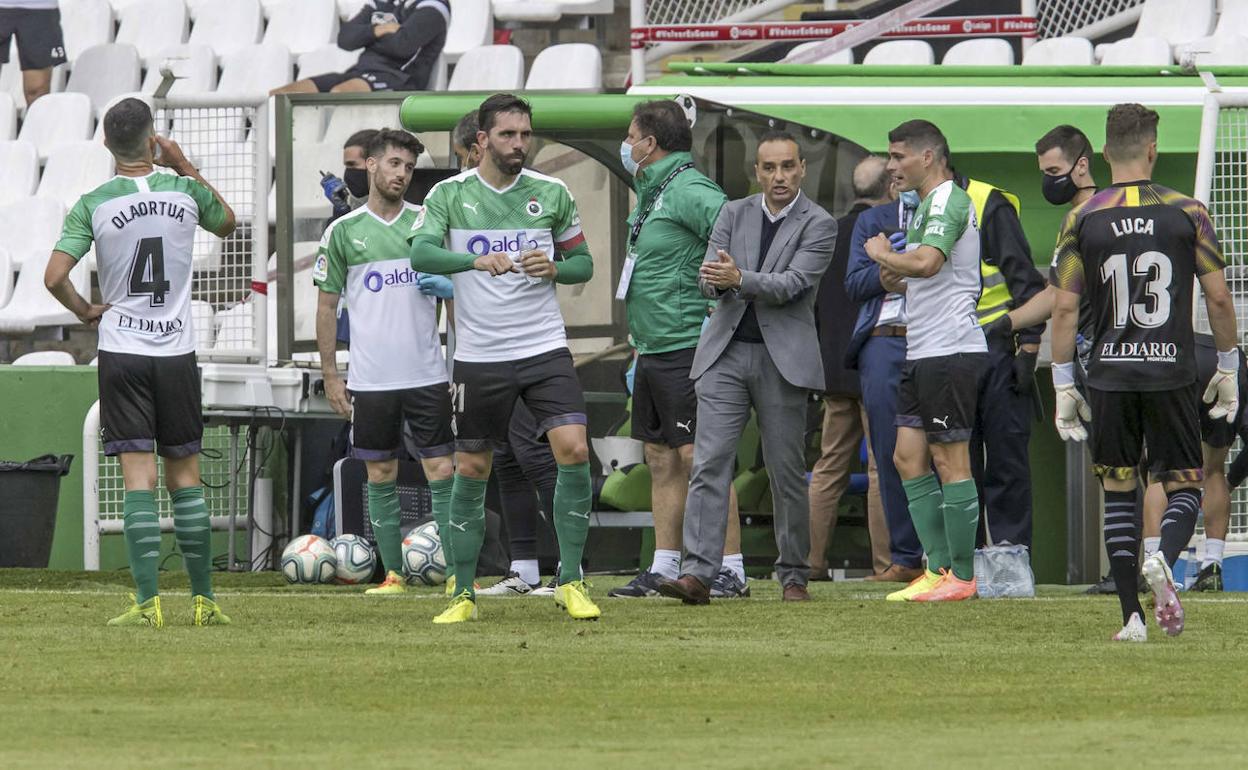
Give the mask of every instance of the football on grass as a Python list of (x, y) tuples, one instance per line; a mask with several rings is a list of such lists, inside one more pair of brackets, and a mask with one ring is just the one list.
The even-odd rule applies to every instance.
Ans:
[(412, 530), (404, 540), (402, 553), (404, 574), (410, 584), (437, 585), (445, 583), (447, 567), (436, 522), (429, 522)]
[(363, 582), (370, 578), (376, 566), (376, 556), (370, 543), (359, 535), (348, 534), (337, 537), (330, 543), (336, 559), (335, 575), (337, 582), (344, 584), (355, 584)]
[(291, 541), (284, 551), (281, 560), (282, 570), (289, 583), (330, 583), (335, 579), (336, 561), (334, 550), (326, 540), (318, 536), (309, 534), (301, 536)]

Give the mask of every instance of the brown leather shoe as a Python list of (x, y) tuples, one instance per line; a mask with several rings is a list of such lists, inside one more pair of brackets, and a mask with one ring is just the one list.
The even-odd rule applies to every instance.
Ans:
[(783, 591), (782, 600), (787, 602), (794, 601), (810, 601), (811, 598), (806, 587), (795, 583), (791, 583), (784, 586)]
[(660, 582), (658, 589), (660, 594), (666, 597), (680, 599), (683, 603), (691, 605), (706, 605), (710, 603), (709, 588), (694, 576), (685, 574), (675, 580), (664, 580)]
[(888, 569), (881, 573), (871, 575), (864, 578), (866, 581), (883, 582), (908, 583), (923, 574), (923, 568), (909, 568), (896, 564), (891, 564)]

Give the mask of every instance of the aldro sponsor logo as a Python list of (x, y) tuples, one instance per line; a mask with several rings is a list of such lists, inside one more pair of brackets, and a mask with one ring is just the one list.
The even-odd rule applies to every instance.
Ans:
[(385, 272), (374, 270), (367, 273), (364, 278), (364, 287), (374, 293), (379, 293), (385, 288), (394, 286), (407, 287), (416, 287), (418, 273), (412, 269), (406, 268), (398, 268)]
[(500, 253), (513, 254), (525, 250), (538, 249), (539, 243), (530, 236), (523, 245), (518, 234), (492, 239), (483, 234), (477, 234), (468, 239), (466, 246), (468, 253), (478, 256), (483, 256), (490, 253)]

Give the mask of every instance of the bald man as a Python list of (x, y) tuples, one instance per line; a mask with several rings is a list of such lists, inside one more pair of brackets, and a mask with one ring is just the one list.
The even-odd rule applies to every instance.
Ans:
[[(858, 372), (846, 366), (845, 360), (858, 312), (857, 303), (850, 300), (845, 288), (845, 276), (850, 250), (850, 238), (860, 214), (870, 208), (891, 202), (895, 197), (884, 158), (870, 154), (854, 168), (852, 180), (855, 198), (850, 210), (837, 221), (838, 237), (831, 264), (819, 286), (816, 302), (816, 316), (826, 384), (822, 399), (824, 412), (822, 427), (821, 455), (813, 469), (809, 489), (811, 540), (810, 568), (812, 581), (830, 579), (827, 558), (827, 550), (836, 526), (841, 499), (849, 485), (851, 466), (859, 456), (859, 448), (868, 426)], [(887, 572), (891, 564), (889, 532), (880, 495), (874, 456), (868, 452), (869, 485), (867, 503), (874, 575)]]

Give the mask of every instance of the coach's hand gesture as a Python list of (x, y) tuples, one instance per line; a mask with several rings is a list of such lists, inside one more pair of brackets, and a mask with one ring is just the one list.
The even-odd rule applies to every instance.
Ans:
[(508, 254), (500, 252), (492, 252), (476, 258), (473, 263), (474, 269), (487, 272), (492, 276), (497, 276), (516, 270), (516, 265)]
[(704, 262), (700, 269), (700, 277), (715, 288), (722, 290), (735, 289), (741, 286), (742, 275), (733, 258), (727, 251), (720, 248), (717, 252), (718, 262)]
[(324, 378), (324, 385), (326, 396), (335, 412), (348, 419), (351, 417), (352, 409), (350, 398), (344, 381), (338, 376)]
[(546, 253), (540, 249), (526, 250), (521, 256), (520, 265), (523, 271), (530, 277), (554, 280), (557, 273), (557, 267), (553, 261), (547, 257)]

